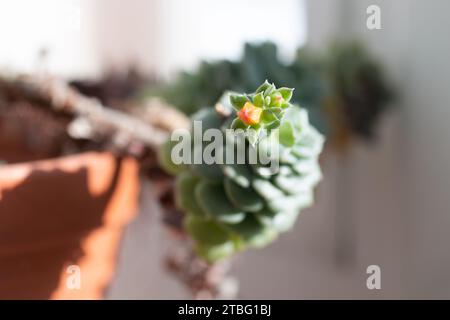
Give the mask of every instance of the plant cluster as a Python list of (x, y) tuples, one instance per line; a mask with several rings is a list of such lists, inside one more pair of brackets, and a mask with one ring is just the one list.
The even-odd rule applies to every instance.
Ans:
[(245, 44), (243, 55), (239, 61), (231, 61), (225, 60), (213, 62), (203, 61), (195, 72), (181, 72), (176, 80), (164, 86), (146, 91), (144, 95), (148, 94), (160, 96), (190, 116), (204, 106), (212, 106), (226, 90), (250, 92), (266, 79), (283, 86), (289, 85), (302, 89), (294, 92), (291, 100), (307, 110), (312, 123), (319, 131), (328, 136), (354, 135), (369, 139), (373, 136), (376, 121), (392, 98), (392, 93), (386, 81), (380, 66), (364, 47), (357, 43), (337, 43), (324, 52), (313, 51), (303, 48), (299, 49), (293, 61), (286, 63), (278, 57), (276, 45), (270, 42), (259, 44)]
[[(233, 110), (227, 117), (213, 108), (205, 108), (195, 113), (192, 120), (201, 121), (203, 130), (214, 128), (222, 130), (225, 136), (228, 128), (242, 129), (244, 132), (253, 131), (258, 135), (246, 135), (244, 150), (267, 148), (271, 143), (278, 144), (277, 153), (270, 154), (273, 160), (279, 161), (279, 170), (272, 172), (267, 165), (248, 163), (227, 163), (176, 165), (171, 161), (172, 141), (168, 141), (161, 150), (161, 165), (176, 176), (176, 205), (185, 212), (185, 227), (194, 240), (197, 253), (211, 263), (248, 248), (260, 248), (273, 241), (277, 235), (290, 229), (301, 210), (311, 205), (313, 201), (313, 189), (322, 177), (318, 160), (324, 141), (323, 137), (309, 122), (306, 110), (290, 103), (294, 90), (287, 88), (278, 88), (265, 81), (253, 94), (228, 94)], [(192, 143), (192, 153), (196, 152), (194, 143)], [(237, 145), (241, 140), (235, 139)]]

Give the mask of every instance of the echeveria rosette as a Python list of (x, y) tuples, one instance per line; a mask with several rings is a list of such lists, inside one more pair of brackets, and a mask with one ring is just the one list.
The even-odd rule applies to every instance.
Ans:
[[(246, 95), (230, 94), (230, 100), (236, 111), (227, 118), (220, 114), (213, 108), (202, 109), (193, 116), (194, 120), (202, 121), (203, 130), (210, 128), (218, 128), (222, 130), (232, 127), (258, 130), (262, 133), (255, 139), (246, 144), (246, 151), (250, 148), (266, 148), (271, 142), (279, 145), (278, 153), (272, 156), (279, 160), (279, 169), (275, 174), (266, 166), (258, 164), (196, 164), (176, 166), (170, 161), (171, 142), (168, 142), (161, 150), (161, 165), (176, 176), (176, 205), (186, 213), (185, 222), (186, 231), (193, 237), (197, 253), (211, 263), (248, 248), (261, 248), (273, 241), (279, 234), (287, 231), (293, 226), (300, 211), (312, 204), (314, 188), (321, 178), (321, 173), (318, 160), (324, 140), (321, 134), (310, 124), (305, 110), (289, 103), (293, 89), (277, 88), (265, 81), (254, 93)], [(262, 110), (260, 113), (277, 110), (276, 117), (260, 117), (258, 123), (245, 123), (238, 115), (247, 102)], [(192, 154), (197, 151), (192, 143)], [(272, 129), (267, 131), (261, 128)]]

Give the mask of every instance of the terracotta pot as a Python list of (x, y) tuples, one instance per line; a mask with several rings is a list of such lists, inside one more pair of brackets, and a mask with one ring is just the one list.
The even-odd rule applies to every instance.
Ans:
[(92, 152), (56, 159), (0, 166), (0, 299), (100, 299), (113, 276), (119, 244), (124, 226), (133, 218), (137, 211), (139, 185), (138, 166), (133, 158), (116, 159), (112, 154)]

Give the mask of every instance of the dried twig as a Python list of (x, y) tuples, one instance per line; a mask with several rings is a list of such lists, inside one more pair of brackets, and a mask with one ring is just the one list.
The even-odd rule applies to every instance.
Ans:
[(55, 111), (70, 114), (75, 118), (75, 121), (69, 129), (73, 134), (83, 138), (93, 138), (96, 136), (107, 136), (112, 137), (116, 144), (124, 144), (124, 140), (127, 142), (132, 140), (136, 140), (153, 149), (155, 149), (165, 141), (168, 135), (167, 131), (156, 127), (151, 124), (131, 115), (109, 108), (103, 106), (97, 99), (85, 97), (69, 86), (65, 82), (53, 77), (36, 77), (29, 76), (17, 78), (11, 81), (2, 81), (2, 85), (12, 87), (15, 91), (32, 100), (35, 99), (47, 102)]

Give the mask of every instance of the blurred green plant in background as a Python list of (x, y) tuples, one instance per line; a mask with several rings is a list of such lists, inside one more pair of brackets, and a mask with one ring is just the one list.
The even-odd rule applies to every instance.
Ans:
[(267, 79), (281, 86), (291, 86), (296, 88), (292, 101), (307, 109), (312, 123), (319, 131), (341, 143), (346, 143), (351, 136), (357, 136), (367, 139), (373, 138), (376, 121), (393, 96), (384, 76), (380, 65), (361, 44), (355, 42), (347, 43), (336, 43), (323, 53), (303, 48), (298, 49), (293, 61), (286, 63), (279, 58), (276, 45), (270, 42), (259, 44), (245, 44), (243, 55), (239, 61), (224, 60), (213, 62), (202, 61), (195, 72), (181, 72), (173, 82), (154, 88), (150, 88), (142, 92), (143, 96), (159, 96), (185, 113), (189, 115), (206, 106), (213, 106), (226, 90), (249, 92)]
[(340, 145), (345, 145), (353, 134), (369, 140), (375, 136), (375, 127), (378, 119), (388, 106), (389, 102), (394, 98), (393, 91), (388, 85), (379, 62), (372, 58), (365, 48), (358, 43), (344, 44), (335, 43), (329, 50), (327, 60), (327, 78), (332, 89), (325, 105), (325, 109), (334, 139)]

